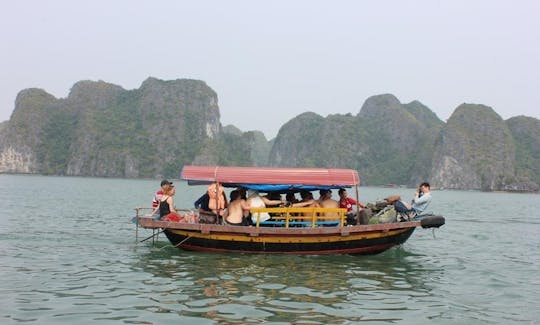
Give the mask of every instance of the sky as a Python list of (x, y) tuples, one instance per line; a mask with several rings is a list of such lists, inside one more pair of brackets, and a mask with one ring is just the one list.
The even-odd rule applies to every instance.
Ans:
[(170, 81), (184, 78), (202, 80), (217, 93), (222, 125), (232, 124), (244, 131), (261, 129), (268, 139), (275, 137), (281, 126), (299, 114), (309, 111), (322, 115), (358, 113), (366, 99), (373, 95), (393, 94), (404, 104), (418, 99), (445, 122), (461, 103), (483, 104), (492, 107), (504, 120), (520, 114), (540, 119), (540, 1), (427, 0), (423, 1), (362, 1), (274, 0), (270, 1), (208, 0), (179, 1), (95, 0), (91, 1), (55, 0), (0, 0), (0, 121), (8, 120), (12, 114), (17, 93), (26, 88), (41, 88), (58, 98), (65, 98), (74, 84), (81, 80), (101, 80), (121, 86), (125, 89), (137, 89), (148, 76)]

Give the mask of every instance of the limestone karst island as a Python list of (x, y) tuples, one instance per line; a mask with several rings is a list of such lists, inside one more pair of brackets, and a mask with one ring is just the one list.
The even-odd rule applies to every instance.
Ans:
[[(164, 81), (149, 77), (138, 89), (130, 90), (102, 81), (80, 81), (73, 86), (67, 98), (57, 98), (40, 89), (24, 89), (18, 94), (10, 120), (0, 123), (0, 173), (22, 173), (59, 175), (141, 178), (152, 177), (177, 177), (183, 165), (214, 165), (348, 168), (358, 170), (363, 185), (401, 184), (411, 186), (428, 179), (435, 188), (504, 191), (537, 192), (540, 187), (540, 120), (531, 117), (517, 116), (504, 121), (492, 108), (479, 104), (461, 104), (445, 123), (419, 101), (404, 104), (391, 94), (376, 95), (365, 100), (357, 114), (335, 114), (324, 117), (312, 112), (300, 114), (283, 125), (275, 139), (266, 139), (262, 132), (254, 130), (244, 132), (231, 125), (221, 126), (217, 94), (204, 81), (181, 79)], [(173, 142), (160, 141), (165, 133)]]

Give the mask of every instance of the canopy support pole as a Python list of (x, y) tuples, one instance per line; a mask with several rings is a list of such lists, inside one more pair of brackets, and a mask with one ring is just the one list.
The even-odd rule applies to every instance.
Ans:
[(358, 184), (355, 185), (356, 203), (356, 211), (357, 209), (356, 215), (356, 219), (357, 225), (361, 224), (360, 208), (359, 193)]

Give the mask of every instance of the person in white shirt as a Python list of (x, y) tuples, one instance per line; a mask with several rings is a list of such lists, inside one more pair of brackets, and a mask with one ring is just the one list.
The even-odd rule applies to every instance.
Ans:
[(431, 202), (432, 198), (430, 191), (430, 184), (426, 182), (423, 182), (415, 193), (414, 199), (413, 197), (411, 204), (402, 200), (399, 200), (394, 203), (397, 212), (406, 213), (410, 215), (413, 211), (415, 215), (419, 215), (423, 213), (426, 209), (430, 202)]

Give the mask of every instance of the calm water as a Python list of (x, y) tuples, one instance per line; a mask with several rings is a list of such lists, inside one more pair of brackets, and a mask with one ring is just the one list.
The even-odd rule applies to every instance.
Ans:
[[(135, 206), (148, 206), (159, 181), (0, 175), (0, 323), (70, 324), (103, 323), (165, 324), (169, 323), (230, 324), (266, 323), (271, 324), (323, 324), (388, 323), (411, 324), (426, 323), (449, 324), (515, 323), (540, 324), (540, 195), (442, 191), (434, 192), (434, 200), (430, 209), (446, 216), (447, 224), (437, 231), (418, 229), (404, 245), (375, 256), (265, 256), (185, 252), (171, 247), (163, 236), (155, 247), (149, 243), (135, 244), (135, 227), (130, 221)], [(386, 189), (361, 187), (361, 201), (370, 201), (397, 193), (410, 197), (412, 189)], [(178, 184), (177, 205), (190, 206), (204, 189)], [(152, 234), (144, 229), (139, 237)]]

